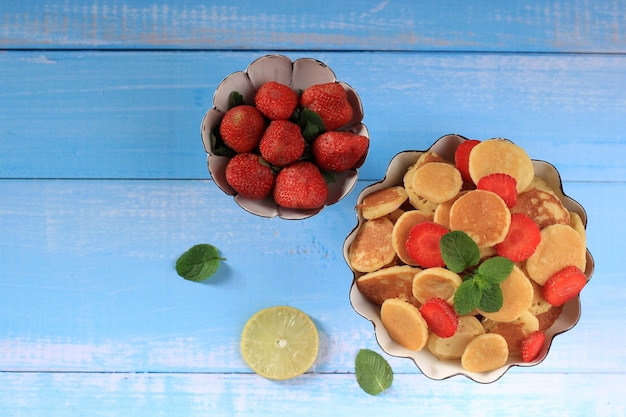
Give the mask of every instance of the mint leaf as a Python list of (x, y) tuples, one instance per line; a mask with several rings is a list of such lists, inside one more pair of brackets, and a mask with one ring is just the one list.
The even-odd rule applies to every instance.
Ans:
[(229, 109), (237, 106), (245, 104), (243, 96), (238, 92), (236, 91), (232, 91), (229, 96)]
[(325, 130), (324, 124), (320, 116), (315, 112), (311, 110), (304, 108), (295, 114), (296, 122), (300, 128), (302, 132), (304, 138), (307, 143), (310, 143)]
[(498, 256), (486, 260), (479, 266), (478, 273), (484, 281), (490, 284), (499, 284), (505, 280), (512, 272), (514, 264), (509, 258)]
[(466, 315), (471, 313), (479, 305), (483, 292), (475, 278), (471, 277), (463, 282), (456, 290), (454, 296), (454, 308), (459, 315)]
[(440, 240), (440, 246), (442, 257), (448, 269), (457, 273), (461, 273), (469, 267), (476, 266), (480, 260), (480, 252), (478, 247), (472, 238), (464, 232), (460, 231), (452, 231), (445, 234)]
[(491, 313), (499, 311), (503, 304), (503, 294), (500, 285), (496, 284), (485, 287), (482, 291), (482, 296), (479, 303), (478, 308), (484, 312)]
[(358, 384), (365, 392), (371, 395), (377, 395), (389, 388), (392, 384), (393, 378), (393, 372), (389, 364), (380, 354), (368, 349), (361, 349), (358, 353), (355, 360), (355, 373)]
[(208, 244), (198, 244), (193, 246), (181, 255), (176, 262), (176, 270), (179, 276), (191, 281), (198, 282), (203, 281), (210, 277), (217, 271), (220, 261), (225, 259), (219, 256), (218, 250), (215, 246)]

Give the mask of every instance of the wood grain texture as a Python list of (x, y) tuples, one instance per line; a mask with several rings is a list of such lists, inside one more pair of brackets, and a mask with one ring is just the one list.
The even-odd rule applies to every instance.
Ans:
[[(454, 133), (477, 139), (506, 137), (523, 146), (533, 158), (547, 160), (556, 165), (566, 181), (626, 180), (626, 169), (622, 161), (626, 155), (626, 89), (616, 86), (626, 86), (626, 55), (539, 55), (451, 53), (319, 53), (295, 52), (289, 54), (291, 59), (310, 55), (325, 62), (335, 71), (337, 78), (353, 86), (360, 95), (365, 111), (364, 121), (372, 138), (370, 157), (361, 170), (361, 178), (370, 180), (382, 177), (391, 158), (398, 152), (408, 149), (426, 149), (442, 135)], [(203, 115), (212, 105), (213, 93), (219, 82), (230, 73), (244, 69), (263, 52), (30, 52), (0, 53), (0, 178), (209, 178), (200, 136), (200, 125)], [(622, 157), (605, 159), (610, 153)]]
[(2, 27), (0, 31), (0, 48), (77, 48), (172, 49), (255, 50), (271, 49), (278, 50), (485, 51), (534, 52), (601, 52), (622, 53), (626, 51), (626, 23), (623, 12), (626, 8), (624, 0), (589, 2), (585, 0), (562, 2), (539, 0), (500, 4), (458, 1), (434, 2), (390, 0), (355, 0), (348, 2), (333, 2), (332, 7), (320, 0), (305, 2), (280, 0), (262, 1), (207, 1), (85, 0), (26, 0), (18, 2), (4, 2), (0, 8)]

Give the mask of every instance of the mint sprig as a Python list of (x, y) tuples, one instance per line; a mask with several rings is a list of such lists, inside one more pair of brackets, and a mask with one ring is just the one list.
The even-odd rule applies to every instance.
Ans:
[(209, 244), (198, 244), (193, 246), (181, 255), (176, 262), (176, 270), (179, 276), (191, 281), (198, 282), (206, 280), (217, 271), (220, 261), (225, 260), (224, 258), (220, 257), (218, 249), (214, 246)]
[(500, 310), (503, 304), (503, 296), (500, 284), (511, 274), (514, 264), (510, 259), (498, 256), (486, 260), (480, 264), (480, 252), (478, 247), (471, 237), (462, 231), (452, 231), (444, 235), (440, 241), (441, 253), (447, 268), (454, 272), (461, 274), (463, 278), (463, 282), (457, 289), (454, 295), (454, 308), (459, 315), (469, 314), (477, 308), (485, 312), (495, 312)]
[(393, 372), (391, 367), (387, 361), (380, 354), (368, 349), (361, 349), (358, 353), (355, 360), (355, 373), (358, 384), (365, 392), (371, 395), (377, 395), (384, 392), (387, 389), (391, 387), (393, 379)]

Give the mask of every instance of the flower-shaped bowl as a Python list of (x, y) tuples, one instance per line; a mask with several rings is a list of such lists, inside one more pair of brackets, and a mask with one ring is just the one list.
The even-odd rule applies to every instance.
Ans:
[[(392, 339), (382, 324), (379, 306), (367, 299), (359, 290), (355, 281), (362, 273), (354, 272), (353, 281), (349, 296), (352, 305), (356, 312), (373, 323), (376, 338), (383, 351), (393, 356), (411, 359), (425, 376), (435, 380), (441, 380), (460, 375), (481, 383), (490, 383), (499, 379), (513, 366), (527, 367), (536, 365), (544, 360), (555, 336), (572, 329), (580, 319), (581, 312), (580, 295), (565, 304), (559, 317), (550, 328), (546, 330), (546, 341), (540, 355), (531, 362), (523, 362), (521, 358), (510, 357), (504, 366), (488, 372), (469, 372), (461, 366), (460, 360), (441, 361), (428, 351), (427, 347), (419, 351), (413, 351), (401, 346)], [(396, 185), (403, 185), (403, 175), (424, 151), (409, 151), (399, 152), (391, 161), (383, 179), (365, 188), (358, 197), (357, 205), (361, 204), (366, 196), (378, 190)], [(553, 165), (543, 161), (533, 160), (535, 174), (545, 180), (559, 197), (566, 208), (578, 214), (586, 228), (587, 220), (586, 212), (580, 204), (564, 194), (559, 173)], [(454, 153), (459, 144), (467, 139), (458, 135), (445, 135), (428, 148), (450, 162), (454, 162)], [(357, 225), (345, 239), (343, 248), (344, 258), (350, 267), (348, 251), (360, 227), (366, 221), (357, 210)], [(594, 269), (593, 259), (588, 249), (586, 255), (586, 269), (584, 273), (589, 281)]]
[(259, 200), (249, 199), (240, 195), (226, 182), (225, 171), (230, 157), (218, 155), (215, 150), (215, 133), (223, 116), (229, 110), (231, 93), (235, 91), (242, 95), (245, 104), (253, 105), (256, 92), (265, 82), (274, 81), (290, 86), (294, 91), (301, 91), (312, 85), (333, 82), (339, 82), (346, 92), (349, 102), (353, 109), (353, 119), (341, 129), (365, 136), (369, 138), (368, 130), (362, 122), (363, 110), (360, 98), (354, 89), (344, 82), (338, 81), (333, 71), (321, 61), (310, 58), (301, 58), (294, 61), (283, 55), (274, 54), (263, 56), (252, 62), (245, 71), (234, 72), (221, 81), (214, 94), (213, 107), (206, 112), (201, 124), (201, 136), (207, 156), (208, 169), (213, 180), (224, 193), (233, 196), (238, 205), (249, 212), (262, 217), (277, 217), (295, 220), (308, 218), (318, 213), (326, 206), (334, 204), (346, 196), (353, 188), (358, 178), (357, 168), (337, 173), (333, 182), (328, 183), (329, 194), (324, 206), (309, 210), (289, 209), (277, 205), (271, 196)]

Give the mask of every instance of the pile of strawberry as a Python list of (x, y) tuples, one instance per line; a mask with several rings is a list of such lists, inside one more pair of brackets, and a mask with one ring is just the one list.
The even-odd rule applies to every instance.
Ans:
[(313, 85), (300, 92), (296, 92), (286, 85), (271, 81), (262, 85), (255, 94), (254, 105), (245, 104), (240, 94), (234, 91), (231, 95), (231, 105), (213, 135), (213, 149), (216, 154), (231, 157), (226, 167), (225, 177), (229, 185), (241, 196), (250, 199), (261, 199), (271, 196), (279, 206), (292, 209), (316, 209), (324, 205), (329, 195), (328, 182), (333, 181), (336, 173), (357, 168), (364, 162), (369, 145), (369, 138), (343, 129), (353, 118), (353, 110), (343, 86), (336, 82)]

